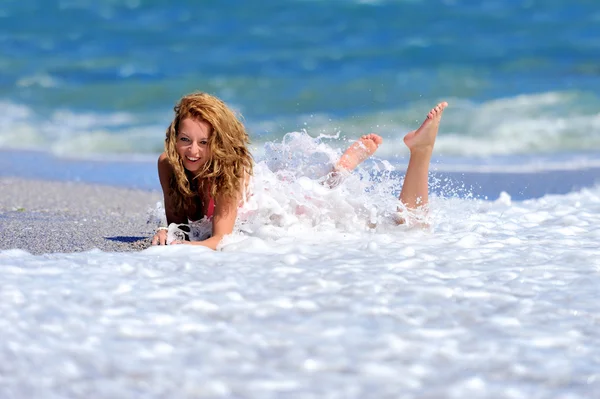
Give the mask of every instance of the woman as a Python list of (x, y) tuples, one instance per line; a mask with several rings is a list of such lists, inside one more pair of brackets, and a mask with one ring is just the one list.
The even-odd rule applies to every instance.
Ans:
[[(160, 155), (158, 162), (158, 173), (164, 196), (165, 213), (168, 224), (188, 224), (191, 220), (206, 231), (194, 241), (176, 240), (172, 244), (184, 243), (205, 246), (215, 250), (224, 236), (232, 233), (240, 204), (244, 201), (248, 179), (252, 175), (253, 163), (248, 147), (249, 141), (248, 135), (243, 125), (228, 106), (218, 98), (205, 93), (195, 93), (183, 97), (175, 108), (175, 116), (166, 133), (165, 152)], [(401, 201), (409, 210), (428, 204), (428, 173), (430, 160), (442, 113), (447, 104), (445, 102), (432, 109), (419, 129), (407, 134), (404, 139), (411, 153), (408, 167), (400, 197)], [(335, 176), (351, 170), (375, 152), (383, 140), (378, 135), (370, 134), (362, 137), (347, 149), (335, 166), (333, 176), (325, 184), (334, 185)], [(168, 227), (160, 227), (153, 238), (152, 245), (166, 245)]]

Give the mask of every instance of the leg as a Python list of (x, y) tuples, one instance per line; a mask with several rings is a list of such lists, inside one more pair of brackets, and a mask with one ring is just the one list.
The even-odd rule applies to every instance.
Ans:
[(399, 199), (408, 209), (415, 209), (428, 203), (428, 177), (430, 161), (442, 114), (448, 103), (442, 102), (430, 111), (422, 125), (416, 130), (409, 133), (404, 137), (404, 141), (410, 151), (410, 157), (401, 193)]
[(336, 164), (333, 171), (329, 174), (323, 184), (331, 188), (335, 187), (340, 184), (344, 177), (361, 163), (372, 155), (377, 149), (382, 142), (382, 138), (376, 134), (373, 133), (363, 136), (348, 147)]

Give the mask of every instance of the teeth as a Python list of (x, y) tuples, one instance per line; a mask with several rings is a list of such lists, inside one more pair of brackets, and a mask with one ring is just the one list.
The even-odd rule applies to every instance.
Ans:
[(198, 158), (194, 158), (186, 156), (187, 159), (191, 161), (196, 161), (200, 159)]

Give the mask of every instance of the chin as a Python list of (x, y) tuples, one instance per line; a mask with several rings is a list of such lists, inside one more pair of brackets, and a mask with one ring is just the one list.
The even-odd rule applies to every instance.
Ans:
[(190, 172), (196, 172), (200, 170), (204, 165), (205, 164), (194, 164), (190, 165), (190, 164), (186, 162), (185, 161), (183, 165), (186, 170)]

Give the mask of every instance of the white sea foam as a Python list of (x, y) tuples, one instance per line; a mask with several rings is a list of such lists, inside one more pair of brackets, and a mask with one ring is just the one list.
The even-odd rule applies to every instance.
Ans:
[[(600, 186), (565, 195), (515, 202), (506, 193), (489, 202), (449, 197), (432, 197), (429, 228), (398, 226), (385, 218), (395, 211), (394, 183), (383, 174), (375, 185), (366, 178), (374, 174), (360, 171), (329, 191), (305, 173), (305, 154), (290, 151), (299, 140), (309, 146), (310, 137), (299, 135), (274, 150), (257, 167), (251, 203), (257, 206), (237, 233), (227, 239), (220, 252), (189, 246), (154, 247), (137, 253), (91, 252), (34, 256), (19, 250), (0, 251), (0, 313), (0, 397), (166, 397), (357, 398), (372, 397), (511, 398), (552, 397), (587, 398), (600, 389), (600, 334), (596, 328), (600, 309), (596, 294), (600, 281)], [(330, 150), (313, 141), (317, 155), (325, 168)]]

